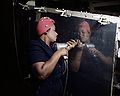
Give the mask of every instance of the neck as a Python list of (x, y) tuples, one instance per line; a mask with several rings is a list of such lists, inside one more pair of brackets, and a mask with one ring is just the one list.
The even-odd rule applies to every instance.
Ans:
[(89, 41), (85, 42), (89, 44), (90, 42), (90, 40), (87, 40)]
[(49, 46), (50, 45), (50, 41), (47, 37), (46, 35), (42, 35), (40, 38)]

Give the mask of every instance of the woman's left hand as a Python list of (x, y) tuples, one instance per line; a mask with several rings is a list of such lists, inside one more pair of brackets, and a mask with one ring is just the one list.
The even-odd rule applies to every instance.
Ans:
[(78, 41), (73, 39), (72, 39), (66, 43), (68, 44), (67, 49), (68, 51), (73, 48), (78, 44)]

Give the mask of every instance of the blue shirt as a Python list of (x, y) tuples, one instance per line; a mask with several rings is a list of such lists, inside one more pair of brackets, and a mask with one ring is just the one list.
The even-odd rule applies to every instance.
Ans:
[[(41, 83), (37, 83), (39, 84), (37, 87), (36, 92), (36, 96), (62, 96), (63, 87), (61, 79), (63, 75), (64, 69), (65, 71), (65, 66), (63, 57), (61, 57), (55, 67), (55, 68), (51, 74), (47, 79), (43, 80), (39, 80), (37, 81)], [(40, 39), (36, 39), (38, 40), (32, 40), (30, 44), (30, 63), (32, 64), (36, 62), (44, 62), (50, 59), (54, 52), (54, 50), (43, 41)]]

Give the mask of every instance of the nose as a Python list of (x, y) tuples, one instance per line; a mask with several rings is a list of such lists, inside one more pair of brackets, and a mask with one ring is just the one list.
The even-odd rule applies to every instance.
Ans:
[(58, 35), (58, 34), (55, 30), (56, 35)]
[(81, 31), (80, 36), (83, 36), (83, 33)]

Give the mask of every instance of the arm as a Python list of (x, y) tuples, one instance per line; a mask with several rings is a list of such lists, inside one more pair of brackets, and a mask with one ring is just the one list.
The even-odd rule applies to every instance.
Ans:
[(78, 71), (80, 67), (81, 59), (83, 51), (83, 46), (80, 40), (77, 40), (77, 44), (76, 49), (75, 47), (72, 51), (71, 49), (69, 59), (70, 69), (71, 71), (76, 72)]
[(79, 70), (80, 66), (80, 65), (82, 54), (83, 51), (82, 50), (77, 52), (76, 53), (74, 57), (73, 55), (73, 58), (70, 62), (70, 66), (72, 71), (77, 72)]
[(33, 68), (35, 69), (35, 73), (36, 72), (39, 79), (45, 79), (51, 74), (55, 67), (60, 57), (67, 54), (68, 51), (64, 48), (62, 48), (60, 49), (54, 53), (50, 59), (48, 61), (44, 62), (37, 62), (33, 64)]
[(58, 61), (61, 56), (68, 55), (68, 51), (74, 47), (76, 47), (74, 46), (78, 43), (74, 41), (74, 40), (72, 41), (68, 41), (67, 44), (68, 44), (68, 48), (62, 48), (56, 51), (51, 57), (48, 61), (44, 62), (37, 62), (33, 64), (33, 67), (35, 70), (39, 79), (45, 79), (51, 74), (55, 67)]
[(112, 64), (112, 57), (108, 56), (106, 56), (98, 50), (95, 48), (90, 48), (89, 50), (91, 54), (95, 55), (97, 57), (103, 62), (105, 63), (103, 64)]

